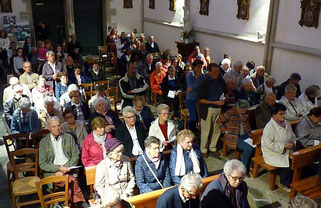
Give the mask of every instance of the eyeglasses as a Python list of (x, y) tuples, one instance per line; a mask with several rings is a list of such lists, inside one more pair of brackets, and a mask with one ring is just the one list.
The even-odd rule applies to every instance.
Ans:
[(132, 119), (135, 118), (135, 115), (127, 117), (124, 118), (128, 119)]
[(198, 193), (192, 194), (188, 191), (185, 189), (185, 190), (189, 195), (190, 197), (194, 198), (198, 196)]
[(235, 177), (231, 175), (229, 175), (234, 181), (238, 181), (236, 180), (241, 181), (245, 178), (245, 176), (239, 177)]

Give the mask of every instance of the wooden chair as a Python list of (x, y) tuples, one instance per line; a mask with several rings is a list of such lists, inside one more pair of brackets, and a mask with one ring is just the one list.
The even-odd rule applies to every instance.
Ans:
[(189, 112), (187, 108), (185, 108), (186, 106), (184, 100), (185, 97), (186, 99), (187, 91), (183, 92), (182, 92), (178, 94), (180, 108), (181, 118), (182, 119), (184, 120), (184, 129), (188, 128), (187, 127), (187, 120), (188, 120), (190, 116)]
[(85, 92), (85, 95), (84, 93), (85, 96), (84, 95), (85, 100), (85, 101), (88, 105), (90, 99), (92, 99), (90, 98), (96, 94), (96, 91), (88, 91), (90, 92)]
[(111, 87), (106, 90), (106, 95), (109, 99), (112, 107), (112, 111), (113, 109), (117, 114), (120, 109), (118, 111), (117, 104), (120, 103), (121, 103), (121, 99), (119, 99), (119, 91), (117, 86), (113, 87)]
[(38, 148), (38, 146), (42, 138), (43, 138), (48, 134), (49, 134), (50, 131), (47, 129), (42, 129), (38, 131), (31, 135), (32, 138), (35, 142), (35, 148)]
[(94, 82), (94, 87), (96, 90), (96, 86), (99, 85), (104, 85), (105, 86), (105, 90), (110, 88), (110, 80), (101, 80), (103, 81), (98, 81)]
[(159, 98), (158, 94), (152, 91), (151, 92), (151, 103), (154, 103), (154, 106), (157, 107), (158, 103), (158, 96)]
[[(40, 180), (41, 181), (36, 182), (36, 187), (38, 195), (40, 200), (41, 206), (41, 208), (45, 208), (49, 205), (53, 206), (55, 203), (60, 202), (65, 202), (65, 206), (68, 206), (68, 176), (49, 176), (45, 178)], [(61, 182), (62, 180), (65, 184), (65, 188), (64, 191), (57, 192), (51, 193), (44, 195), (42, 186), (43, 187), (45, 185), (58, 182)]]
[[(16, 134), (12, 134), (7, 136), (3, 136), (3, 139), (8, 156), (9, 159), (9, 153), (15, 151), (19, 149), (19, 145), (17, 144), (25, 142), (25, 146), (23, 146), (27, 148), (29, 147), (36, 146), (36, 144), (34, 140), (30, 140), (28, 139), (29, 135), (28, 133), (20, 133)], [(7, 175), (8, 189), (8, 193), (10, 193), (11, 182), (14, 180), (14, 171), (12, 163), (9, 161), (7, 164)], [(11, 180), (11, 175), (13, 175), (13, 177)]]
[(292, 163), (291, 168), (293, 171), (293, 176), (291, 186), (290, 198), (294, 197), (298, 191), (299, 192), (313, 199), (320, 198), (321, 196), (321, 181), (318, 174), (301, 180), (301, 176), (302, 168), (311, 165), (315, 162), (319, 161), (321, 150), (321, 145), (316, 145), (318, 146), (313, 146), (291, 153), (290, 157), (292, 158)]
[(256, 108), (256, 105), (255, 107), (251, 107), (251, 108), (247, 110), (247, 114), (249, 119), (250, 126), (252, 130), (256, 130), (257, 129), (256, 125), (256, 121), (254, 112)]
[[(36, 185), (35, 183), (41, 180), (38, 176), (38, 149), (26, 148), (20, 149), (9, 153), (9, 159), (13, 166), (14, 173), (15, 179), (12, 186), (12, 202), (14, 208), (28, 205), (40, 203), (40, 199), (23, 202), (20, 202), (19, 199), (20, 196), (25, 196), (37, 193)], [(34, 174), (33, 176), (29, 176), (21, 178), (19, 178), (19, 173), (23, 172), (33, 172)], [(18, 156), (20, 160), (23, 155), (28, 157), (24, 157), (25, 162), (20, 164), (16, 164), (16, 158)], [(30, 161), (30, 158), (34, 158), (34, 161)]]
[[(172, 187), (170, 187), (154, 191), (147, 193), (142, 194), (131, 197), (127, 199), (126, 200), (137, 208), (155, 208), (157, 203), (157, 199), (167, 190), (174, 187), (173, 185)], [(219, 177), (219, 175), (215, 175), (203, 179), (203, 182), (202, 180), (203, 185), (201, 189), (200, 196), (202, 195), (206, 188), (208, 184)]]
[(89, 92), (93, 91), (93, 83), (84, 83), (79, 85), (79, 89), (85, 92)]
[(106, 63), (108, 59), (108, 50), (107, 46), (98, 46), (99, 64), (100, 63)]

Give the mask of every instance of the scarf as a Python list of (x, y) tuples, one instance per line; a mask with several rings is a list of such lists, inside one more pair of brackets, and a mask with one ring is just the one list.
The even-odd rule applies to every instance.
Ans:
[(52, 89), (50, 89), (50, 86), (46, 85), (45, 86), (44, 88), (43, 88), (38, 85), (37, 84), (36, 88), (40, 93), (44, 93), (48, 91), (49, 92), (53, 95), (54, 93)]
[[(179, 144), (177, 144), (177, 155), (176, 162), (175, 175), (178, 176), (184, 176), (186, 173), (185, 167), (185, 163), (183, 151), (184, 151), (182, 146)], [(189, 151), (189, 154), (193, 164), (193, 172), (196, 173), (200, 173), (200, 164), (196, 154), (193, 148)]]
[(221, 184), (223, 191), (224, 195), (228, 198), (230, 202), (233, 206), (234, 207), (241, 208), (242, 206), (242, 200), (241, 202), (242, 194), (242, 189), (241, 191), (242, 182), (235, 190), (235, 197), (232, 196), (232, 192), (231, 190), (232, 188), (229, 183), (225, 175), (226, 174), (221, 174), (218, 179), (220, 184)]
[(160, 154), (158, 158), (151, 158), (147, 153), (146, 151), (146, 154), (149, 160), (151, 160), (155, 166), (156, 169), (158, 169), (160, 164), (160, 156), (161, 158)]
[(283, 128), (286, 128), (286, 124), (285, 121), (280, 121), (272, 117), (275, 122), (280, 126)]
[(101, 145), (102, 145), (106, 138), (106, 134), (105, 134), (101, 136), (96, 135), (96, 134), (93, 130), (93, 135), (94, 141)]

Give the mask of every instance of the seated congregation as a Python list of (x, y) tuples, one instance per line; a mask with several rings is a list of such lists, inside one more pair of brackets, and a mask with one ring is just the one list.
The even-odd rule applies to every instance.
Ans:
[[(214, 207), (243, 208), (250, 207), (248, 200), (248, 187), (244, 179), (251, 176), (256, 177), (257, 166), (268, 166), (280, 176), (279, 187), (289, 192), (293, 183), (319, 173), (321, 179), (321, 167), (313, 167), (314, 162), (321, 160), (321, 107), (318, 106), (319, 86), (311, 85), (301, 93), (300, 74), (293, 73), (279, 86), (275, 86), (276, 79), (266, 73), (264, 65), (255, 67), (255, 62), (251, 61), (244, 65), (240, 60), (232, 64), (232, 59), (227, 53), (219, 63), (212, 63), (209, 48), (205, 48), (203, 55), (198, 45), (189, 57), (183, 57), (168, 50), (161, 52), (152, 35), (146, 42), (144, 37), (135, 37), (135, 33), (117, 35), (117, 30), (113, 28), (107, 39), (109, 66), (120, 76), (115, 87), (110, 85), (112, 77), (105, 66), (89, 55), (83, 60), (80, 44), (73, 35), (68, 46), (77, 45), (78, 50), (57, 45), (55, 52), (47, 41), (39, 41), (33, 53), (25, 54), (23, 50), (17, 49), (17, 56), (25, 57), (23, 62), (18, 65), (14, 62), (12, 67), (14, 76), (10, 78), (9, 85), (3, 91), (4, 119), (9, 135), (27, 134), (32, 142), (31, 147), (40, 150), (33, 160), (39, 163), (42, 180), (55, 176), (68, 176), (68, 205), (72, 207), (89, 207), (88, 199), (82, 191), (88, 187), (81, 186), (81, 180), (89, 176), (88, 170), (95, 169), (94, 182), (89, 184), (96, 197), (90, 202), (100, 204), (104, 207), (130, 207), (136, 203), (130, 200), (139, 193), (143, 196), (153, 191), (164, 190), (154, 204), (157, 208)], [(228, 149), (236, 151), (236, 158), (226, 162), (222, 173), (208, 183), (203, 182), (211, 176), (206, 163), (213, 157), (219, 158), (227, 156)], [(309, 163), (301, 178), (293, 177), (294, 163), (293, 155), (311, 151), (318, 155)], [(64, 181), (56, 181), (49, 189), (53, 191), (67, 187)], [(12, 139), (16, 151), (22, 148), (17, 139)], [(258, 144), (254, 136), (256, 131), (261, 131)], [(11, 189), (15, 208), (16, 207), (15, 190)], [(321, 193), (316, 192), (311, 199), (321, 197)], [(15, 158), (8, 152), (10, 162)], [(260, 165), (256, 161), (257, 156), (261, 158)], [(40, 132), (47, 128), (39, 140)], [(321, 189), (321, 181), (316, 182)], [(27, 147), (26, 142), (21, 145)]]

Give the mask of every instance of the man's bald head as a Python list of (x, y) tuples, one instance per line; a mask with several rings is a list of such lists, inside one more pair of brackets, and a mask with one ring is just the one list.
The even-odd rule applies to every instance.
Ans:
[(274, 93), (271, 93), (267, 94), (264, 98), (264, 100), (267, 105), (271, 107), (274, 106), (276, 98), (275, 94)]

